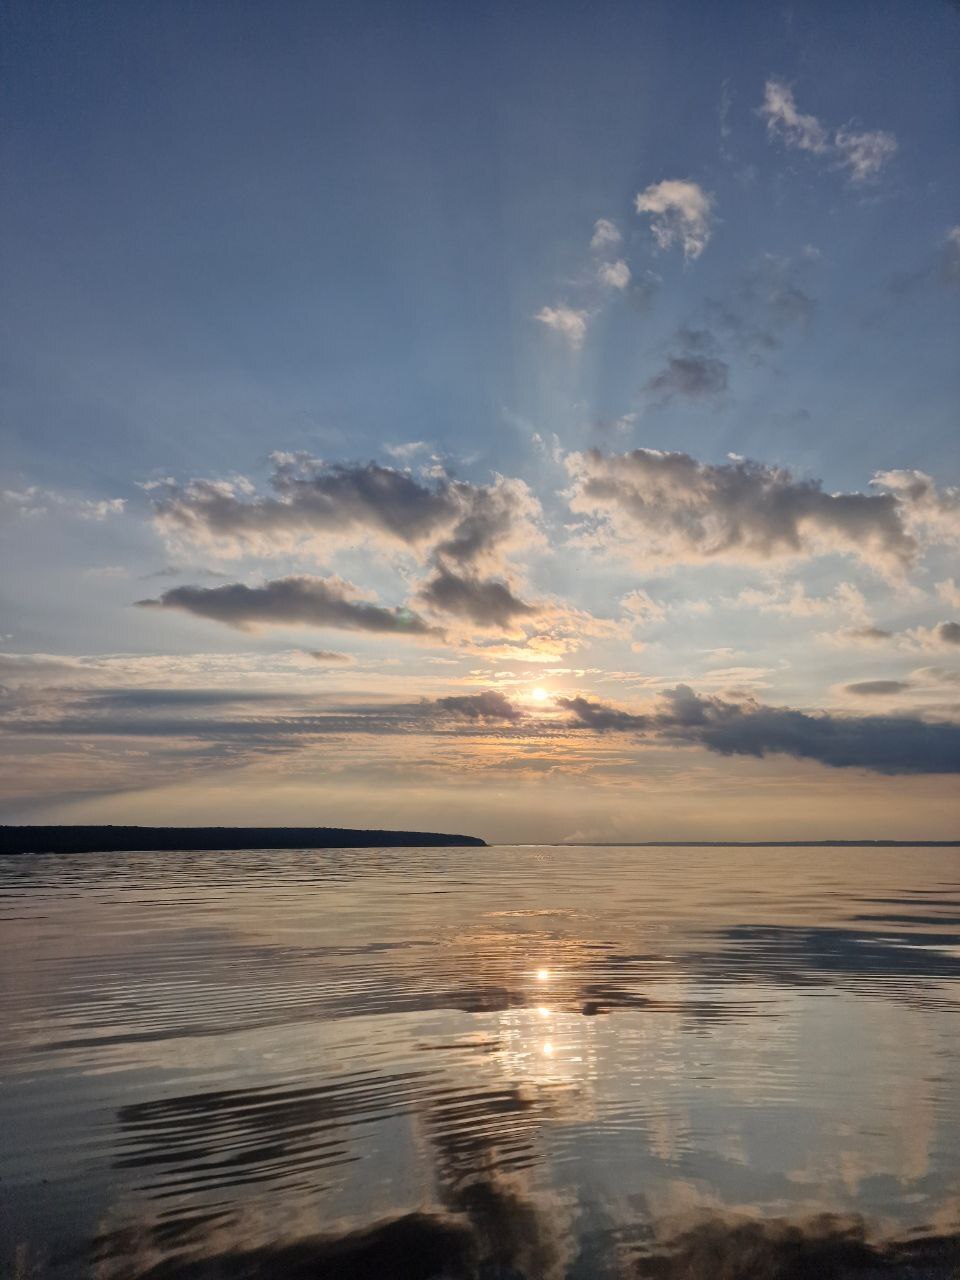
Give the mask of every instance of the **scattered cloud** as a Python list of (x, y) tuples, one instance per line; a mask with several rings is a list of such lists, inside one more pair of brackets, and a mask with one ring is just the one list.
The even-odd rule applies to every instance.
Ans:
[(537, 608), (519, 599), (504, 582), (493, 580), (482, 580), (470, 575), (459, 574), (441, 565), (419, 592), (420, 599), (432, 609), (466, 619), (482, 627), (494, 627), (509, 629), (515, 625), (518, 619), (528, 618), (537, 613)]
[(941, 251), (941, 276), (945, 284), (954, 285), (960, 285), (960, 223), (950, 228), (945, 237)]
[(601, 218), (595, 222), (592, 237), (590, 243), (590, 248), (595, 251), (605, 251), (619, 245), (622, 241), (622, 235), (619, 229), (612, 220)]
[(153, 493), (156, 526), (169, 542), (203, 546), (219, 556), (234, 557), (250, 551), (267, 556), (306, 550), (323, 559), (335, 548), (360, 539), (427, 558), (437, 550), (465, 565), (493, 567), (514, 550), (539, 545), (540, 504), (523, 481), (496, 475), (490, 485), (476, 485), (440, 474), (421, 481), (406, 472), (374, 464), (330, 464), (306, 454), (274, 454), (274, 468), (269, 481), (271, 493), (262, 496), (247, 479), (193, 480), (183, 485), (164, 480)]
[(912, 687), (910, 681), (891, 679), (877, 679), (850, 683), (844, 686), (844, 691), (859, 696), (869, 697), (878, 696), (892, 696), (908, 690)]
[(355, 660), (352, 655), (330, 650), (307, 650), (308, 655), (318, 663), (322, 665), (337, 665), (344, 664), (348, 665), (352, 664)]
[(574, 723), (598, 732), (630, 732), (674, 745), (695, 745), (720, 754), (763, 757), (769, 754), (784, 754), (800, 759), (810, 759), (833, 768), (860, 768), (884, 774), (960, 774), (960, 724), (934, 723), (907, 716), (875, 716), (861, 717), (815, 714), (762, 704), (752, 698), (734, 700), (698, 694), (687, 685), (679, 685), (662, 695), (651, 711), (637, 714), (581, 697), (557, 699), (557, 704), (573, 713)]
[(666, 403), (678, 396), (694, 399), (708, 398), (726, 391), (728, 386), (729, 366), (719, 358), (699, 354), (669, 355), (666, 367), (653, 376), (644, 386), (643, 390), (656, 397), (659, 403)]
[(901, 575), (918, 555), (918, 542), (906, 529), (903, 502), (893, 493), (826, 493), (817, 481), (796, 479), (788, 470), (739, 458), (720, 465), (699, 462), (688, 455), (641, 448), (624, 454), (605, 454), (596, 449), (569, 455), (565, 462), (574, 483), (567, 496), (573, 511), (588, 517), (591, 522), (580, 538), (608, 552), (620, 553), (645, 566), (704, 562), (759, 563), (837, 553), (856, 556), (874, 569), (889, 575)]
[(898, 148), (897, 140), (893, 134), (885, 131), (857, 131), (841, 128), (835, 133), (835, 146), (840, 156), (840, 161), (848, 170), (850, 180), (856, 183), (862, 183), (878, 176), (887, 163), (892, 159)]
[(25, 518), (39, 517), (53, 510), (84, 520), (101, 521), (112, 515), (123, 514), (127, 500), (120, 498), (94, 500), (82, 498), (35, 486), (29, 486), (23, 489), (10, 489), (0, 490), (0, 514), (8, 514)]
[(847, 582), (839, 583), (828, 596), (810, 596), (801, 582), (788, 583), (778, 583), (762, 588), (749, 587), (742, 590), (736, 598), (738, 604), (755, 609), (762, 613), (777, 614), (795, 618), (820, 616), (832, 613), (842, 613), (862, 624), (857, 628), (859, 632), (877, 630), (869, 625), (865, 600), (857, 585)]
[(937, 595), (940, 601), (948, 606), (960, 609), (960, 587), (953, 578), (949, 578), (936, 584), (935, 587)]
[(501, 720), (515, 723), (523, 718), (525, 712), (498, 690), (487, 690), (476, 694), (447, 696), (436, 699), (436, 707), (464, 720)]
[(297, 625), (385, 634), (420, 636), (439, 636), (439, 631), (425, 622), (420, 616), (406, 608), (385, 608), (365, 600), (357, 588), (339, 578), (291, 577), (269, 581), (255, 588), (240, 583), (208, 588), (181, 586), (164, 592), (159, 598), (137, 601), (140, 607), (180, 610), (245, 631), (264, 626)]
[(953, 621), (942, 621), (932, 627), (918, 627), (911, 629), (905, 633), (909, 642), (922, 648), (951, 648), (960, 646), (960, 623)]
[(621, 606), (635, 624), (640, 625), (663, 622), (666, 617), (666, 611), (663, 605), (654, 599), (645, 591), (637, 589), (624, 596), (621, 601)]
[(631, 283), (631, 271), (625, 259), (619, 259), (613, 262), (605, 262), (600, 264), (597, 271), (597, 277), (601, 285), (618, 290), (625, 290)]
[(850, 127), (828, 128), (814, 115), (801, 113), (796, 106), (793, 90), (782, 81), (771, 78), (765, 84), (764, 101), (758, 112), (766, 123), (768, 135), (781, 138), (786, 147), (830, 158), (837, 166), (846, 169), (850, 182), (861, 184), (877, 177), (896, 152), (898, 145), (894, 134), (883, 131), (859, 131)]
[(679, 244), (686, 259), (694, 260), (700, 256), (712, 237), (714, 199), (696, 183), (689, 180), (665, 180), (649, 186), (635, 197), (636, 213), (651, 215), (651, 229), (659, 249), (665, 250)]
[(562, 304), (555, 307), (544, 306), (535, 317), (538, 321), (559, 334), (564, 338), (572, 350), (580, 350), (586, 337), (588, 317), (589, 313), (583, 309), (578, 309)]
[(843, 629), (837, 632), (824, 634), (820, 638), (837, 645), (862, 646), (870, 646), (887, 642), (894, 638), (894, 632), (872, 625), (861, 626)]
[(419, 455), (430, 451), (431, 446), (423, 441), (412, 441), (398, 444), (389, 444), (385, 446), (385, 451), (392, 457), (402, 461), (407, 461)]
[(930, 475), (918, 470), (891, 470), (876, 473), (870, 482), (872, 487), (894, 493), (899, 501), (906, 525), (917, 536), (943, 542), (960, 542), (960, 488), (949, 487), (939, 491)]

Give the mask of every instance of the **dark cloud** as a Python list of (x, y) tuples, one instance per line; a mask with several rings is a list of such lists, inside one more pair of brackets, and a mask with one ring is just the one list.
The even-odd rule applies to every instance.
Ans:
[(934, 629), (934, 635), (941, 643), (951, 645), (960, 645), (960, 623), (953, 621), (945, 621), (936, 625)]
[(816, 300), (800, 284), (801, 265), (787, 258), (765, 253), (744, 273), (730, 295), (724, 300), (710, 299), (705, 306), (705, 316), (729, 342), (757, 363), (762, 363), (781, 347), (790, 331), (806, 332), (813, 326), (817, 308)]
[(260, 690), (185, 688), (127, 688), (102, 690), (86, 694), (83, 700), (86, 708), (125, 709), (137, 710), (170, 709), (215, 706), (248, 703), (280, 703), (288, 700), (286, 695)]
[(300, 625), (375, 633), (420, 636), (440, 634), (417, 614), (405, 608), (387, 608), (356, 598), (355, 590), (338, 578), (290, 577), (269, 581), (257, 588), (238, 583), (212, 588), (184, 586), (171, 589), (156, 599), (137, 601), (141, 607), (178, 609), (243, 630), (266, 625)]
[(909, 681), (891, 679), (887, 680), (882, 679), (850, 683), (844, 686), (845, 691), (860, 696), (880, 696), (896, 694), (909, 690), (911, 686)]
[(510, 628), (519, 619), (528, 618), (537, 613), (537, 609), (516, 597), (505, 583), (453, 572), (441, 565), (432, 577), (424, 584), (419, 593), (420, 599), (433, 608), (468, 620), (482, 627)]
[(893, 632), (874, 626), (863, 626), (865, 627), (850, 628), (841, 633), (843, 637), (854, 641), (877, 642), (893, 639)]
[(796, 479), (788, 470), (738, 458), (719, 465), (701, 462), (685, 454), (643, 449), (612, 455), (593, 449), (567, 457), (567, 467), (575, 482), (569, 496), (572, 509), (599, 519), (611, 550), (627, 550), (647, 563), (675, 563), (720, 560), (746, 562), (838, 552), (856, 555), (874, 567), (889, 572), (901, 572), (914, 560), (919, 547), (905, 525), (906, 504), (894, 493), (826, 493), (818, 481)]
[(522, 710), (502, 693), (496, 690), (487, 690), (478, 694), (442, 697), (436, 700), (436, 705), (439, 709), (468, 720), (486, 720), (490, 719), (517, 722), (525, 716)]
[(352, 655), (335, 651), (323, 650), (307, 650), (308, 655), (319, 663), (324, 664), (349, 664), (353, 662)]
[(798, 759), (810, 759), (834, 768), (861, 768), (885, 774), (960, 774), (960, 724), (930, 722), (903, 716), (838, 717), (824, 713), (814, 715), (786, 708), (767, 706), (748, 698), (740, 702), (698, 694), (686, 685), (679, 685), (664, 695), (649, 715), (633, 715), (607, 705), (580, 698), (556, 700), (574, 714), (575, 722), (600, 732), (616, 730), (649, 734), (655, 741), (681, 745), (697, 745), (719, 754), (761, 757), (781, 753)]
[(634, 715), (608, 705), (578, 696), (573, 698), (559, 697), (555, 699), (557, 705), (571, 711), (579, 723), (599, 732), (610, 730), (628, 731), (633, 730), (641, 731), (651, 727), (653, 722), (651, 717), (643, 715)]
[(720, 358), (693, 353), (669, 356), (666, 367), (649, 380), (643, 388), (663, 402), (679, 396), (697, 399), (710, 397), (725, 392), (728, 386), (729, 366)]
[(271, 495), (258, 495), (247, 481), (195, 480), (184, 486), (171, 482), (156, 488), (154, 501), (157, 523), (165, 533), (197, 543), (238, 543), (269, 553), (290, 547), (291, 541), (314, 535), (367, 536), (411, 548), (432, 548), (462, 565), (473, 565), (503, 550), (535, 520), (540, 508), (524, 482), (497, 477), (489, 486), (478, 486), (443, 475), (420, 481), (407, 472), (371, 462), (363, 464), (330, 464), (303, 454), (279, 454), (270, 478)]

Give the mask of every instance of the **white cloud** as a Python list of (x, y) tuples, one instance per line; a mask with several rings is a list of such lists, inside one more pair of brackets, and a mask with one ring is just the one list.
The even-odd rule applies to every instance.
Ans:
[(404, 443), (386, 445), (385, 450), (390, 456), (400, 460), (407, 460), (421, 453), (429, 451), (431, 446), (422, 441), (413, 441)]
[(545, 306), (535, 317), (538, 321), (562, 335), (573, 350), (577, 350), (582, 346), (586, 336), (588, 313), (584, 310), (579, 310), (563, 305), (556, 307)]
[(763, 106), (759, 110), (766, 122), (768, 133), (772, 136), (782, 135), (787, 146), (817, 154), (825, 153), (830, 147), (827, 130), (815, 116), (800, 113), (797, 108), (792, 90), (780, 81), (771, 79), (766, 82)]
[(863, 594), (852, 582), (840, 582), (829, 596), (810, 596), (801, 582), (790, 584), (776, 584), (765, 589), (746, 588), (737, 595), (737, 603), (744, 606), (754, 608), (763, 613), (794, 617), (812, 617), (835, 613), (844, 614), (862, 629), (869, 627), (869, 618)]
[(602, 263), (598, 269), (598, 279), (601, 284), (607, 287), (622, 290), (627, 288), (631, 280), (630, 268), (624, 259), (618, 259), (618, 261)]
[(832, 131), (814, 115), (801, 113), (797, 107), (792, 89), (781, 81), (770, 78), (765, 85), (764, 101), (758, 112), (765, 120), (770, 137), (781, 137), (786, 147), (834, 158), (840, 168), (846, 168), (850, 182), (863, 183), (876, 177), (898, 149), (897, 139), (892, 133), (880, 130), (858, 131), (848, 127), (840, 127)]
[(907, 527), (915, 535), (926, 535), (929, 539), (948, 543), (960, 540), (960, 488), (949, 487), (939, 490), (931, 476), (921, 471), (901, 469), (875, 473), (870, 483), (873, 487), (893, 493), (902, 507)]
[(881, 131), (856, 132), (841, 128), (836, 131), (835, 144), (843, 165), (848, 168), (851, 181), (859, 183), (875, 178), (896, 152), (898, 147), (896, 138), (892, 133)]
[(709, 242), (712, 232), (713, 199), (696, 182), (676, 179), (653, 184), (635, 198), (636, 213), (652, 215), (651, 229), (659, 248), (665, 250), (676, 244), (680, 245), (686, 259), (697, 259)]
[(666, 613), (663, 605), (654, 599), (645, 591), (641, 589), (637, 589), (624, 596), (621, 601), (621, 606), (631, 617), (632, 621), (640, 625), (661, 622), (665, 619)]
[(943, 603), (955, 608), (960, 609), (960, 587), (952, 577), (936, 584), (936, 590), (938, 597)]
[(82, 519), (100, 521), (111, 515), (124, 513), (127, 500), (120, 498), (95, 500), (79, 498), (51, 490), (44, 490), (34, 485), (22, 490), (0, 490), (0, 510), (6, 508), (23, 517), (39, 516), (54, 508)]
[(622, 235), (615, 223), (605, 218), (600, 218), (595, 222), (593, 235), (590, 242), (590, 248), (595, 251), (600, 251), (620, 244), (622, 240)]

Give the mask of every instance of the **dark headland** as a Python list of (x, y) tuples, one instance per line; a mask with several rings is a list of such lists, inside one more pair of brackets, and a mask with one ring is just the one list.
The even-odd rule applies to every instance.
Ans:
[(133, 826), (0, 826), (0, 854), (112, 852), (123, 851), (165, 851), (403, 847), (486, 846), (481, 838), (456, 834), (379, 830), (363, 830), (317, 827), (155, 827)]

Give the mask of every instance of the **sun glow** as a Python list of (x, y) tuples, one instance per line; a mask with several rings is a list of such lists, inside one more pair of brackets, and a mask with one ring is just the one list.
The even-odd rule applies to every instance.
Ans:
[(533, 688), (530, 693), (530, 696), (533, 701), (537, 703), (545, 703), (549, 698), (549, 692), (545, 688), (537, 686)]

